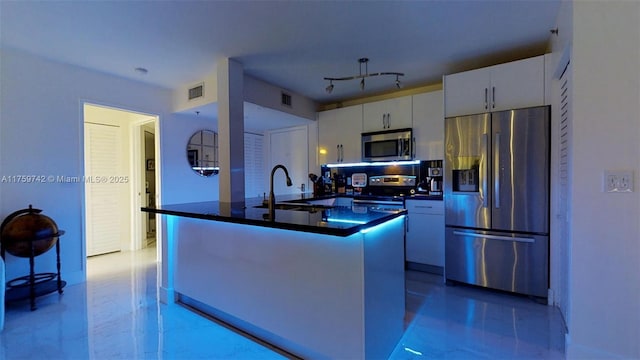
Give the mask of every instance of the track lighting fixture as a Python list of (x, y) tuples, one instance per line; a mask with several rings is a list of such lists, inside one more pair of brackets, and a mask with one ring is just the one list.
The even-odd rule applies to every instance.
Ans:
[[(326, 77), (323, 79), (330, 81), (330, 83), (326, 88), (327, 93), (332, 93), (334, 86), (332, 81), (339, 81), (348, 80), (361, 79), (360, 84), (360, 89), (364, 91), (365, 85), (365, 78), (368, 77), (386, 75), (395, 75), (396, 79), (395, 83), (397, 88), (401, 88), (402, 85), (399, 79), (400, 76), (404, 76), (404, 73), (390, 72), (368, 73), (368, 58), (361, 58), (358, 59), (360, 70), (359, 75), (355, 75), (353, 76), (336, 78), (330, 77)], [(363, 74), (362, 69), (364, 63), (365, 71)]]

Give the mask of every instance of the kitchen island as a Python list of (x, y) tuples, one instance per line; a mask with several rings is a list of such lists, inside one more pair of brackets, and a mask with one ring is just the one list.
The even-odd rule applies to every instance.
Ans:
[(169, 205), (157, 209), (143, 208), (144, 211), (167, 215), (167, 234), (172, 265), (166, 264), (173, 275), (177, 300), (227, 323), (293, 355), (304, 358), (386, 358), (392, 352), (404, 329), (404, 231), (406, 211), (382, 209), (372, 206), (321, 206), (305, 207), (283, 206), (271, 218), (268, 209), (259, 207), (262, 199), (248, 200), (245, 209), (230, 209), (216, 202)]

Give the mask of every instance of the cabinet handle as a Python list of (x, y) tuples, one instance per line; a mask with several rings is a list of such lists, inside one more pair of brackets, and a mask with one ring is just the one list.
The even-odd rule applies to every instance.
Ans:
[(484, 107), (486, 111), (488, 108), (488, 88), (483, 89), (485, 90), (484, 93), (485, 91), (484, 98)]
[(340, 162), (340, 144), (338, 144), (337, 147), (337, 155), (336, 162)]
[(382, 118), (383, 128), (384, 129), (386, 129), (386, 114), (383, 114)]
[(492, 87), (492, 108), (495, 108), (496, 101), (495, 100), (495, 87), (496, 86)]
[(390, 113), (388, 113), (387, 116), (387, 128), (389, 129), (391, 127), (390, 122)]
[(344, 153), (343, 144), (340, 144), (340, 161), (343, 162), (344, 160)]
[(434, 207), (432, 206), (428, 206), (416, 205), (415, 208), (418, 208), (431, 209)]

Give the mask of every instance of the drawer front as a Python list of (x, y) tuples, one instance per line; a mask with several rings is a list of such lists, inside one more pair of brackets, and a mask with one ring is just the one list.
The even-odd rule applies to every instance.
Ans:
[(548, 269), (548, 250), (549, 238), (545, 236), (517, 234), (492, 233), (485, 231), (476, 231), (447, 227), (445, 233), (445, 274), (447, 279), (480, 286), (523, 294), (541, 297), (547, 297), (548, 282), (549, 278)]
[(405, 200), (405, 206), (409, 213), (410, 214), (414, 213), (425, 214), (444, 215), (444, 202), (435, 200)]

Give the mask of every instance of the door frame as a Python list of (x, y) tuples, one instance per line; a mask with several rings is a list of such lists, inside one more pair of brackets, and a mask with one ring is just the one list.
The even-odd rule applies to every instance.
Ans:
[[(144, 132), (143, 126), (153, 122), (154, 126), (155, 176), (156, 189), (155, 196), (155, 204), (159, 204), (161, 195), (160, 172), (159, 125), (159, 116), (150, 114), (148, 119), (142, 119), (134, 121), (130, 124), (131, 128), (131, 147), (132, 151), (131, 172), (131, 194), (132, 198), (131, 207), (131, 214), (139, 213), (139, 216), (133, 216), (131, 231), (132, 241), (131, 246), (131, 250), (139, 250), (146, 247), (146, 229), (144, 229), (144, 218), (148, 214), (139, 210), (143, 205), (143, 201), (145, 190), (145, 161), (142, 149), (144, 146), (143, 138)], [(161, 226), (156, 218), (156, 245), (158, 249), (158, 259), (160, 259), (161, 233)], [(143, 239), (143, 231), (145, 235)]]
[[(131, 225), (130, 234), (131, 239), (126, 250), (140, 250), (144, 241), (141, 236), (142, 220), (145, 213), (140, 211), (141, 203), (138, 194), (141, 189), (135, 184), (140, 184), (140, 177), (143, 176), (142, 167), (135, 166), (141, 156), (141, 147), (140, 134), (143, 125), (154, 121), (155, 135), (155, 156), (156, 204), (161, 203), (161, 162), (160, 139), (160, 115), (150, 113), (88, 100), (81, 100), (79, 105), (80, 123), (80, 150), (81, 155), (80, 161), (83, 176), (86, 170), (84, 165), (85, 157), (84, 141), (85, 135), (85, 118), (84, 111), (86, 106), (94, 106), (144, 116), (146, 119), (131, 121), (130, 126), (130, 137), (128, 141), (132, 148), (130, 166), (130, 177), (129, 188), (131, 200), (129, 206), (131, 214), (139, 213), (139, 216), (133, 216)], [(85, 186), (81, 186), (82, 207), (83, 261), (86, 277), (87, 241), (87, 235), (86, 228), (87, 224), (86, 211), (87, 206), (86, 199)], [(162, 254), (162, 224), (156, 223), (156, 238), (157, 258), (159, 262)]]

